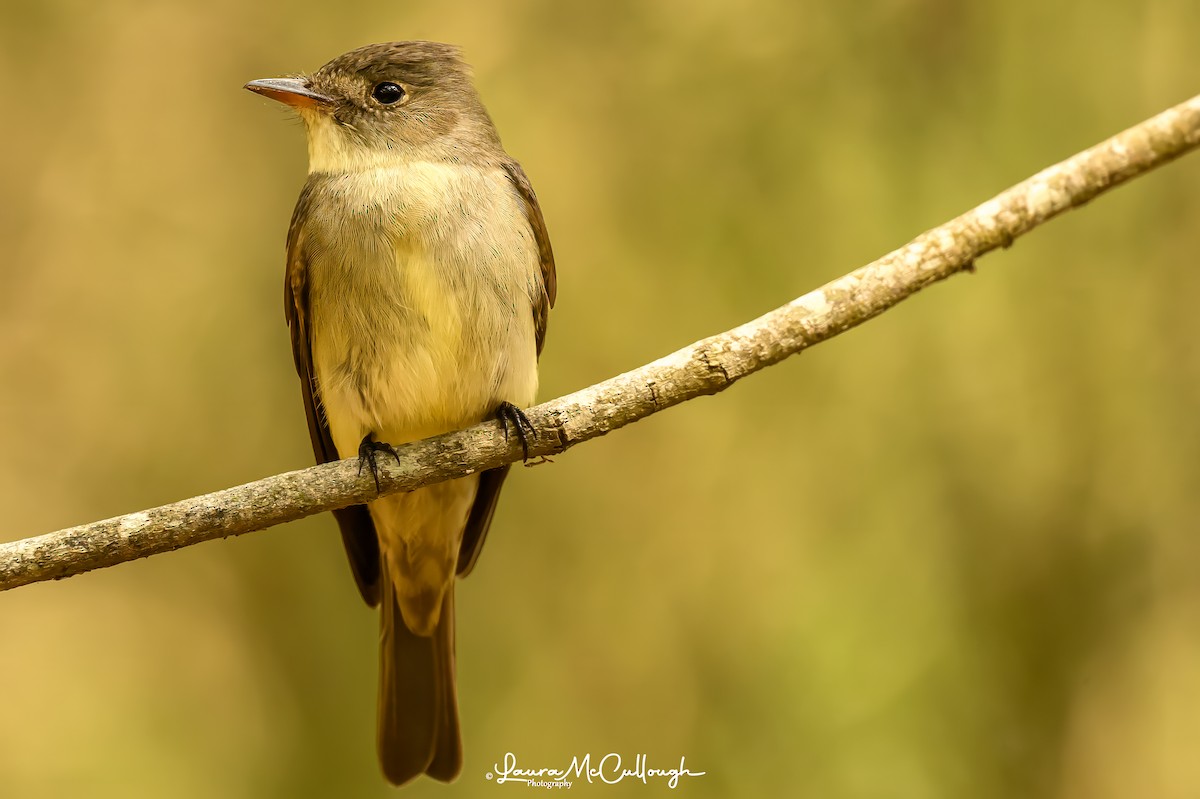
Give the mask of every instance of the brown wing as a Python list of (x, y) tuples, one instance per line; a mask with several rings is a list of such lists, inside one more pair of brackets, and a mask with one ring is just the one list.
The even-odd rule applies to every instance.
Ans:
[(541, 294), (535, 300), (533, 311), (535, 320), (537, 350), (538, 356), (543, 348), (549, 313), (555, 302), (557, 286), (555, 262), (549, 237), (539, 203), (530, 182), (520, 165), (515, 161), (510, 160), (502, 165), (524, 203), (527, 218), (533, 233), (538, 248), (541, 271)]
[(481, 551), (483, 543), (495, 512), (501, 487), (510, 469), (509, 465), (481, 472), (476, 497), (465, 528), (457, 564), (457, 575), (464, 578), (472, 571)]
[[(552, 248), (538, 200), (524, 171), (516, 161), (509, 160), (502, 165), (525, 206), (526, 216), (538, 247), (541, 279), (539, 292), (535, 297), (533, 306), (536, 340), (536, 354), (540, 355), (544, 345), (549, 313), (556, 299), (556, 270)], [(509, 465), (481, 473), (476, 497), (465, 528), (457, 566), (457, 574), (464, 577), (469, 574), (478, 558), (496, 508), (500, 490), (509, 470)]]
[[(299, 222), (307, 217), (314, 193), (318, 190), (322, 178), (314, 176), (309, 179), (301, 193), (289, 229), (284, 293), (285, 314), (290, 331), (294, 360), (300, 383), (314, 454), (319, 464), (339, 459), (321, 406), (313, 368), (309, 321), (308, 274), (303, 226)], [(357, 585), (364, 600), (371, 606), (378, 605), (380, 593), (380, 557), (376, 533), (366, 505), (356, 505), (334, 511)]]

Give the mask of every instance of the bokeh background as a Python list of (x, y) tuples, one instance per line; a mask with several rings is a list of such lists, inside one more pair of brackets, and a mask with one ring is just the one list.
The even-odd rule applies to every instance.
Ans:
[[(1191, 156), (1072, 213), (867, 325), (718, 395), (692, 402), (511, 477), (479, 570), (459, 587), (460, 686), (467, 766), (455, 786), (418, 782), (407, 796), (485, 796), (525, 789), (488, 783), (484, 774), (510, 750), (529, 768), (614, 752), (708, 772), (678, 789), (691, 796), (950, 797), (1193, 797), (1200, 794), (1200, 421), (1200, 268), (1200, 156)], [(424, 37), (462, 44), (509, 150), (523, 162), (540, 195), (559, 261), (560, 293), (542, 363), (544, 399), (577, 389), (746, 320), (870, 260), (1050, 164), (1195, 93), (1200, 6), (1189, 0), (1042, 2), (700, 0), (290, 3), (8, 0), (0, 10), (0, 511), (6, 540), (128, 512), (307, 465), (311, 456), (280, 304), (284, 232), (306, 168), (302, 129), (281, 107), (240, 90), (245, 80), (311, 69), (368, 41)], [(0, 595), (0, 794), (7, 797), (386, 797), (373, 752), (377, 619), (358, 599), (329, 516)], [(658, 795), (667, 787), (626, 783), (587, 789), (606, 796)]]

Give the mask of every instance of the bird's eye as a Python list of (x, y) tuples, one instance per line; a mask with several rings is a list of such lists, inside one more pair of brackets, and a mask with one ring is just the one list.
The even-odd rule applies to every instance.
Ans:
[(397, 84), (392, 82), (381, 82), (374, 87), (372, 91), (372, 97), (381, 104), (390, 105), (397, 103), (405, 97), (405, 92), (404, 88)]

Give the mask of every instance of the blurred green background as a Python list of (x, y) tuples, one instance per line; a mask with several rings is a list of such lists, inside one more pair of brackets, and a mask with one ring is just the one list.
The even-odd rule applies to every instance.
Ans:
[[(528, 767), (565, 765), (576, 754), (617, 752), (708, 772), (679, 789), (692, 796), (949, 797), (1193, 797), (1200, 794), (1200, 424), (1200, 268), (1200, 156), (1191, 156), (1072, 213), (867, 325), (714, 397), (698, 400), (511, 477), (480, 568), (459, 589), (460, 688), (467, 763), (458, 784), (416, 783), (407, 796), (485, 796), (524, 789), (487, 783), (483, 774), (510, 750)], [(755, 316), (884, 253), (1048, 165), (1195, 93), (1200, 6), (1188, 0), (968, 3), (945, 0), (564, 2), (155, 3), (11, 0), (0, 7), (0, 242), (0, 492), (5, 540), (128, 512), (307, 465), (312, 459), (280, 305), (284, 232), (306, 168), (302, 129), (280, 106), (242, 91), (245, 80), (307, 70), (368, 41), (426, 37), (461, 44), (507, 145), (537, 186), (558, 257), (560, 293), (542, 362), (543, 399), (578, 389)], [(374, 763), (377, 617), (362, 606), (328, 516), (0, 596), (0, 793), (7, 797), (314, 797), (390, 795)], [(630, 783), (590, 789), (606, 796), (656, 795), (667, 789)]]

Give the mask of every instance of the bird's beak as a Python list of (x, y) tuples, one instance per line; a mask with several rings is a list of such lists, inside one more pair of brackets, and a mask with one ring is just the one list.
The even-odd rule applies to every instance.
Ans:
[(252, 80), (243, 88), (299, 109), (313, 109), (332, 104), (333, 98), (311, 91), (302, 80), (287, 78), (274, 78), (268, 79)]

